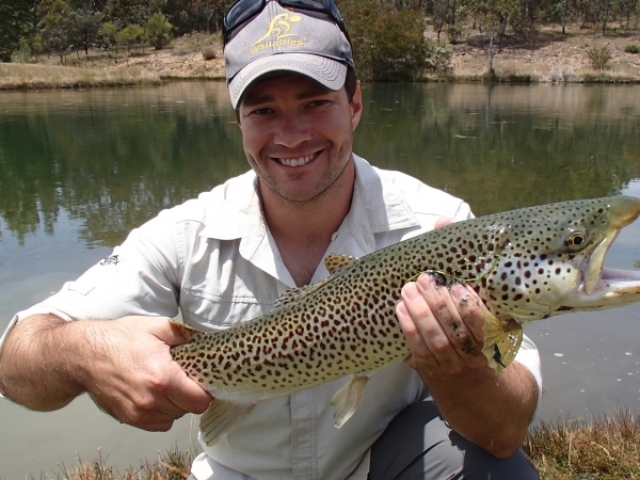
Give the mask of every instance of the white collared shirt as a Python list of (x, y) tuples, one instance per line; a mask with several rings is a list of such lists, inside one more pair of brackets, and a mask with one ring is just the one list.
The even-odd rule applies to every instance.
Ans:
[[(154, 315), (174, 317), (180, 312), (184, 322), (202, 329), (217, 330), (257, 317), (269, 311), (280, 294), (295, 283), (284, 264), (261, 213), (254, 172), (250, 171), (159, 215), (131, 233), (125, 242), (114, 250), (110, 260), (97, 264), (75, 281), (66, 283), (60, 292), (14, 317), (7, 331), (19, 320), (33, 314), (51, 313), (67, 320), (93, 318), (118, 318), (130, 315)], [(335, 428), (330, 400), (348, 377), (259, 404), (254, 411), (213, 447), (203, 446), (206, 455), (194, 463), (194, 474), (197, 479), (245, 480), (249, 478), (272, 480), (363, 479), (367, 477), (369, 448), (396, 414), (428, 393), (418, 374), (401, 361), (374, 373), (368, 383), (362, 403), (352, 418), (340, 429)], [(472, 218), (469, 206), (462, 201), (402, 173), (380, 170), (355, 155), (356, 182), (350, 211), (334, 235), (327, 252), (359, 257), (391, 244), (433, 229), (436, 220), (445, 217), (456, 221)], [(538, 351), (526, 337), (516, 359), (533, 373), (541, 390), (541, 377)], [(314, 283), (329, 275), (322, 262), (310, 282)]]

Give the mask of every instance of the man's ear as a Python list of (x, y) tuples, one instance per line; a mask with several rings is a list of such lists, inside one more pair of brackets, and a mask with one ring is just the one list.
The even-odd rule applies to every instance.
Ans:
[(363, 109), (362, 96), (361, 88), (359, 79), (357, 80), (356, 87), (353, 97), (350, 103), (351, 108), (352, 120), (352, 130), (356, 131), (355, 130), (359, 123), (361, 118)]

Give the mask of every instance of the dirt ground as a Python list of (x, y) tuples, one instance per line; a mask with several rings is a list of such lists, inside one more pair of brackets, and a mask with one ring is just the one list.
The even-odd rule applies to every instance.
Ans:
[[(624, 81), (640, 81), (640, 54), (626, 53), (625, 48), (632, 44), (640, 46), (640, 31), (611, 32), (604, 36), (591, 30), (581, 28), (577, 25), (567, 27), (566, 33), (562, 34), (561, 26), (541, 26), (530, 44), (523, 39), (513, 36), (501, 39), (499, 43), (495, 41), (493, 46), (495, 53), (493, 64), (497, 76), (502, 79), (529, 77), (533, 81), (579, 81), (589, 74), (599, 76), (598, 72), (594, 71), (587, 53), (590, 49), (608, 47), (612, 57), (605, 72), (607, 77)], [(482, 36), (476, 31), (465, 31), (459, 41), (452, 46), (454, 53), (452, 59), (452, 77), (464, 79), (486, 74), (489, 67), (488, 47), (489, 39), (487, 35)], [(435, 32), (427, 32), (428, 37), (436, 38)]]
[[(493, 65), (497, 77), (502, 80), (575, 82), (604, 80), (640, 82), (640, 54), (627, 53), (624, 48), (632, 44), (640, 46), (640, 31), (611, 31), (605, 36), (592, 30), (581, 28), (577, 25), (567, 27), (566, 34), (562, 34), (561, 26), (540, 26), (534, 39), (530, 43), (511, 34), (493, 43)], [(152, 72), (163, 79), (224, 79), (224, 65), (219, 37), (215, 35), (193, 34), (175, 39), (170, 46), (160, 51), (135, 47), (127, 54), (121, 50), (116, 57), (114, 52), (91, 52), (87, 58), (83, 53), (69, 53), (65, 64), (85, 67), (123, 69), (135, 66)], [(485, 77), (489, 70), (489, 40), (486, 34), (482, 35), (476, 30), (466, 29), (452, 46), (453, 53), (448, 77), (455, 80), (475, 80)], [(592, 47), (601, 48), (607, 46), (612, 56), (605, 71), (594, 71), (587, 53)], [(38, 63), (60, 65), (59, 57), (39, 57)], [(435, 41), (437, 35), (430, 26), (424, 34)], [(441, 41), (447, 41), (446, 35), (442, 34)], [(205, 61), (205, 52), (209, 59)]]

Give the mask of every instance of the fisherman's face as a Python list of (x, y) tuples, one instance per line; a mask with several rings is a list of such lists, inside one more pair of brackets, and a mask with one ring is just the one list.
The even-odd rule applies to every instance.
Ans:
[(247, 91), (239, 108), (238, 116), (243, 137), (243, 147), (248, 160), (261, 181), (261, 188), (266, 187), (286, 202), (296, 204), (306, 204), (327, 195), (340, 184), (340, 180), (352, 159), (353, 133), (361, 117), (362, 107), (361, 91), (359, 84), (353, 98), (350, 102), (344, 87), (337, 92), (328, 90), (306, 77), (287, 73), (258, 80)]

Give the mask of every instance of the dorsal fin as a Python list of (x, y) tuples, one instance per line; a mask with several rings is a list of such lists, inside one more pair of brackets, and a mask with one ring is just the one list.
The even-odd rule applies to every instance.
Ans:
[(343, 270), (351, 266), (357, 262), (358, 258), (351, 256), (335, 254), (330, 254), (324, 259), (325, 266), (330, 274), (334, 274)]
[(277, 308), (286, 304), (303, 299), (317, 290), (326, 284), (332, 279), (329, 277), (315, 284), (309, 285), (302, 287), (296, 287), (285, 290), (278, 299), (274, 302), (274, 308)]

